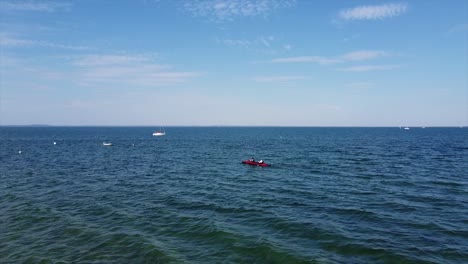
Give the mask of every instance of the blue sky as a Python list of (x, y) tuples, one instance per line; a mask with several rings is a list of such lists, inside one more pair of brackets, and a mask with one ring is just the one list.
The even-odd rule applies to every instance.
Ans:
[(465, 0), (442, 1), (343, 1), (241, 0), (171, 1), (167, 0), (105, 1), (16, 1), (2, 0), (0, 4), (0, 125), (44, 124), (59, 125), (219, 125), (298, 126), (466, 126), (468, 122), (468, 4)]

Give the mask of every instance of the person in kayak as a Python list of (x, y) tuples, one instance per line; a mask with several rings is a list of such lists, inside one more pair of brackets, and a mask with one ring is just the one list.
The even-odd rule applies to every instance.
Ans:
[(261, 160), (257, 163), (262, 164), (265, 162), (262, 160)]
[(251, 162), (255, 162), (254, 158), (252, 157), (248, 160)]

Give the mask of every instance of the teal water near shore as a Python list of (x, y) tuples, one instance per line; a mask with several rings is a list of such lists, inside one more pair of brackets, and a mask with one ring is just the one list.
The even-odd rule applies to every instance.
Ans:
[[(215, 263), (460, 263), (468, 261), (468, 128), (414, 128), (407, 130), (391, 128), (171, 127), (167, 127), (165, 137), (152, 137), (153, 127), (0, 127), (0, 263)], [(254, 156), (273, 165), (265, 168), (240, 164), (241, 160)], [(112, 147), (103, 146), (101, 142), (112, 142)]]

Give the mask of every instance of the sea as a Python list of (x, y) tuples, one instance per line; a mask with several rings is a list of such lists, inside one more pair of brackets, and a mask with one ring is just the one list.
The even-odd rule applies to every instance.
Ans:
[[(381, 128), (307, 127), (165, 127), (166, 136), (152, 137), (156, 127), (7, 127), (0, 127), (0, 263), (445, 263), (468, 263), (468, 128), (413, 127), (409, 129), (394, 127)], [(240, 163), (251, 157), (264, 160), (271, 167), (258, 167)], [(114, 146), (103, 146), (103, 142), (111, 142)]]

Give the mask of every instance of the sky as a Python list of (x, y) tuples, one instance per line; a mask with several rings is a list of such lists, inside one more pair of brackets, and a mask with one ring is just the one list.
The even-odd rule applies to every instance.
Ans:
[(468, 0), (371, 1), (247, 0), (135, 0), (25, 1), (0, 0), (0, 125), (42, 124), (72, 126), (353, 126), (468, 126)]

